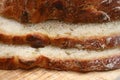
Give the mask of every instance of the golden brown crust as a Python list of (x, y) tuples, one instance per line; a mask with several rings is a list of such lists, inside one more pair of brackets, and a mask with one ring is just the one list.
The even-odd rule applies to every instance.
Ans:
[(103, 22), (116, 20), (120, 19), (120, 4), (119, 0), (51, 0), (53, 1), (49, 0), (1, 0), (0, 3), (3, 3), (0, 7), (1, 8), (0, 11), (2, 15), (7, 17), (12, 18), (18, 21), (23, 22), (30, 22), (35, 23), (48, 20), (51, 19), (55, 19), (62, 20), (68, 22), (75, 22), (73, 23), (82, 22)]
[(114, 56), (113, 56), (105, 58), (94, 59), (88, 60), (83, 60), (69, 59), (65, 60), (57, 59), (51, 59), (47, 57), (43, 56), (39, 56), (39, 57), (35, 59), (37, 60), (25, 60), (18, 58), (20, 57), (4, 58), (0, 58), (0, 69), (16, 69), (20, 68), (25, 69), (30, 69), (36, 67), (40, 67), (48, 69), (62, 70), (66, 70), (77, 71), (81, 72), (96, 71), (100, 71), (111, 70), (120, 68), (120, 56), (118, 55)]
[(85, 38), (68, 37), (51, 37), (43, 34), (37, 33), (30, 34), (18, 35), (10, 35), (2, 33), (0, 35), (0, 41), (7, 44), (17, 44), (21, 45), (24, 44), (31, 45), (31, 46), (36, 48), (43, 47), (49, 45), (57, 46), (63, 48), (75, 48), (82, 49), (97, 50), (102, 50), (111, 48), (120, 47), (120, 38), (119, 34), (117, 34), (106, 36), (101, 36), (97, 37), (93, 36), (90, 37), (85, 39)]
[(41, 34), (30, 34), (22, 35), (18, 36), (20, 35), (12, 36), (14, 35), (9, 35), (2, 33), (0, 35), (0, 41), (7, 44), (30, 44), (32, 46), (37, 47), (35, 48), (40, 47), (44, 47), (46, 45), (51, 44), (48, 42), (50, 42), (49, 38), (45, 35)]

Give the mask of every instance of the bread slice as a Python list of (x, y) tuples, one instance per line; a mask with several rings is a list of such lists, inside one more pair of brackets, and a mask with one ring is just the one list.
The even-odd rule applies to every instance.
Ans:
[(49, 46), (47, 46), (43, 48), (33, 48), (29, 46), (25, 45), (20, 45), (22, 46), (16, 45), (12, 45), (2, 44), (1, 42), (0, 47), (0, 69), (15, 69), (19, 68), (28, 69), (35, 67), (41, 67), (49, 69), (64, 70), (69, 70), (85, 72), (88, 71), (97, 71), (110, 70), (120, 68), (120, 48), (110, 49), (102, 51), (97, 51), (79, 50), (74, 48), (70, 49), (61, 49), (57, 47)]
[(68, 48), (72, 48), (97, 50), (108, 49), (108, 48), (119, 47), (120, 45), (120, 21), (113, 22), (109, 23), (97, 24), (73, 24), (65, 23), (57, 21), (50, 21), (37, 24), (22, 24), (10, 19), (5, 19), (7, 18), (0, 17), (0, 41), (5, 42), (3, 43), (22, 44), (28, 44), (33, 46), (34, 47), (43, 47), (48, 45), (59, 46), (57, 47)]
[(116, 20), (120, 20), (120, 4), (119, 0), (51, 0), (53, 1), (47, 0), (0, 0), (0, 14), (1, 14), (6, 17), (15, 19), (16, 20), (22, 22), (30, 22), (35, 23), (45, 21), (51, 19), (55, 19), (62, 20), (68, 22), (75, 22), (75, 23), (79, 22), (83, 22), (87, 23), (92, 22), (106, 22)]

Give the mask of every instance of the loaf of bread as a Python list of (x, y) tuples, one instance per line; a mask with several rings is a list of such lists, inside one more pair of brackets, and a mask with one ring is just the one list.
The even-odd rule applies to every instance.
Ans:
[[(35, 67), (40, 67), (49, 69), (64, 70), (68, 70), (84, 72), (95, 71), (103, 71), (116, 69), (120, 68), (120, 12), (120, 0), (51, 0), (53, 1), (47, 0), (0, 0), (0, 69), (16, 69), (20, 68), (25, 69), (29, 69)], [(72, 22), (74, 23), (67, 23)]]
[(67, 22), (72, 22), (76, 23), (81, 22), (87, 23), (92, 22), (106, 22), (120, 19), (120, 1), (118, 0), (51, 0), (53, 1), (49, 0), (0, 0), (0, 14), (1, 14), (6, 17), (14, 19), (21, 22), (28, 23), (26, 22), (35, 23), (45, 21), (50, 19), (54, 19), (61, 20)]
[(120, 68), (120, 49), (118, 48), (105, 50), (103, 51), (95, 51), (81, 50), (73, 48), (71, 49), (61, 49), (57, 47), (49, 46), (47, 46), (43, 48), (33, 48), (26, 45), (6, 45), (1, 43), (0, 46), (0, 69), (15, 69), (19, 68), (28, 69), (35, 67), (41, 67), (50, 69), (63, 70), (82, 71), (80, 72), (95, 71), (99, 71), (110, 70)]
[(74, 48), (83, 49), (98, 50), (102, 50), (111, 48), (118, 47), (120, 46), (120, 21), (113, 22), (100, 24), (72, 24), (68, 23), (68, 24), (62, 22), (56, 21), (50, 21), (37, 24), (22, 24), (10, 19), (6, 19), (2, 17), (0, 17), (0, 41), (5, 42), (3, 43), (16, 44), (28, 44), (32, 46), (37, 48), (39, 47), (43, 47), (49, 45), (57, 46), (63, 48)]

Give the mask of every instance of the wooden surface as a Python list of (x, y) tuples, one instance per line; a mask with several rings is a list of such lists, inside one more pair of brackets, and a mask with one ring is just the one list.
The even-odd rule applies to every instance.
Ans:
[(75, 72), (67, 71), (62, 71), (48, 70), (37, 68), (38, 69), (26, 70), (0, 70), (0, 80), (120, 80), (120, 70), (117, 70), (105, 72), (100, 72), (84, 73)]

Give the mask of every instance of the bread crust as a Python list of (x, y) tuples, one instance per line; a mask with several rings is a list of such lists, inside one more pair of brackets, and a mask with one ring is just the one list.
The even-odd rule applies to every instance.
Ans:
[(36, 23), (44, 21), (51, 19), (55, 19), (60, 20), (67, 22), (72, 22), (76, 23), (81, 22), (87, 23), (94, 22), (106, 22), (115, 20), (119, 20), (120, 18), (120, 1), (118, 0), (51, 0), (53, 1), (49, 0), (1, 0), (0, 3), (1, 3), (0, 10), (0, 14), (6, 17), (15, 19), (16, 20), (25, 23)]
[(43, 47), (49, 45), (56, 46), (62, 48), (74, 48), (81, 49), (96, 50), (102, 50), (112, 48), (119, 47), (120, 45), (120, 38), (119, 34), (115, 34), (107, 36), (100, 36), (102, 37), (98, 36), (100, 37), (94, 36), (90, 37), (83, 39), (85, 38), (68, 37), (70, 36), (64, 37), (52, 37), (42, 34), (38, 33), (34, 33), (21, 35), (12, 35), (1, 33), (0, 36), (0, 41), (7, 44), (16, 44), (20, 45), (25, 44), (30, 45), (35, 48)]
[(105, 58), (94, 59), (86, 60), (69, 59), (66, 60), (56, 59), (51, 58), (53, 59), (51, 59), (47, 57), (40, 55), (42, 56), (40, 56), (33, 60), (28, 60), (20, 59), (20, 58), (16, 56), (11, 58), (0, 58), (0, 69), (7, 69), (9, 70), (21, 68), (22, 69), (30, 69), (35, 67), (39, 67), (48, 69), (63, 70), (68, 70), (82, 72), (97, 71), (104, 71), (108, 70), (119, 69), (120, 67), (120, 55), (113, 56)]

